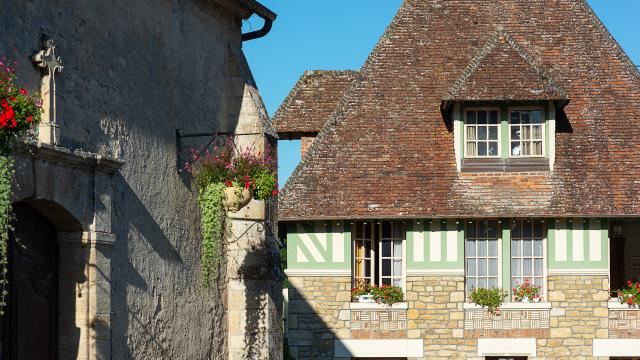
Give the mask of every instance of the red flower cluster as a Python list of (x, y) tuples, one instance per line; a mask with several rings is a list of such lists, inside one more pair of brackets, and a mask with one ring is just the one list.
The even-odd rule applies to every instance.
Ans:
[(2, 110), (0, 113), (0, 128), (14, 128), (17, 126), (17, 122), (15, 118), (15, 111), (11, 106), (6, 100), (2, 100), (0, 103), (1, 108), (2, 106)]

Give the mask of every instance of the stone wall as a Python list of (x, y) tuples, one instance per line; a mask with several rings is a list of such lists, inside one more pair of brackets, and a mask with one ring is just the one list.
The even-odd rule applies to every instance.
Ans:
[[(19, 85), (33, 91), (40, 86), (41, 72), (31, 64), (29, 57), (42, 47), (42, 37), (52, 37), (65, 65), (64, 72), (57, 74), (58, 120), (61, 126), (61, 146), (121, 158), (125, 163), (113, 179), (112, 216), (115, 243), (109, 255), (112, 259), (111, 284), (111, 359), (224, 358), (227, 353), (226, 335), (227, 320), (223, 303), (225, 289), (202, 289), (199, 280), (199, 261), (201, 250), (196, 192), (188, 177), (177, 174), (176, 128), (191, 133), (234, 131), (245, 112), (255, 112), (262, 104), (247, 108), (242, 102), (259, 99), (241, 50), (241, 21), (214, 1), (197, 0), (83, 1), (28, 0), (3, 2), (0, 17), (3, 28), (0, 38), (0, 55), (16, 60)], [(86, 203), (70, 202), (67, 212), (83, 214)], [(210, 138), (191, 139), (185, 146), (204, 146)], [(38, 193), (25, 194), (25, 199), (40, 199)], [(97, 208), (106, 199), (96, 198)], [(225, 284), (223, 270), (219, 282)], [(77, 177), (73, 181), (82, 182), (85, 178)], [(29, 184), (18, 184), (28, 190)]]
[(609, 297), (608, 292), (608, 279), (606, 275), (582, 275), (578, 276), (572, 275), (554, 275), (548, 277), (549, 300), (552, 305), (550, 316), (551, 327), (549, 339), (538, 339), (538, 357), (552, 359), (573, 359), (578, 358), (587, 359), (592, 358), (592, 339), (603, 339), (608, 337), (608, 314), (607, 301)]
[[(502, 310), (502, 316), (491, 316), (484, 310), (465, 310), (464, 276), (407, 276), (406, 338), (422, 339), (424, 343), (424, 359), (449, 359), (454, 358), (477, 359), (478, 338), (515, 337), (537, 338), (537, 359), (592, 359), (592, 339), (609, 337), (609, 312), (607, 308), (608, 292), (608, 279), (605, 275), (555, 276), (548, 277), (550, 309)], [(334, 339), (376, 339), (372, 331), (362, 332), (362, 310), (349, 310), (350, 277), (290, 277), (289, 334), (288, 340), (292, 356), (298, 359), (332, 359)], [(368, 319), (373, 318), (369, 310)]]
[(351, 277), (307, 277), (289, 276), (289, 283), (288, 343), (290, 355), (296, 359), (333, 359), (334, 347), (334, 339), (350, 339), (350, 312), (349, 308), (351, 281)]

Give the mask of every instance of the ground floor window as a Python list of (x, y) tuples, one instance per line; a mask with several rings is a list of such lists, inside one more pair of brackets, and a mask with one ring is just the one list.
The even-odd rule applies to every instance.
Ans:
[(394, 221), (360, 221), (354, 223), (353, 260), (353, 286), (372, 285), (392, 285), (404, 288), (405, 278), (405, 243), (407, 227), (405, 223)]
[(547, 231), (544, 220), (528, 220), (465, 220), (465, 287), (467, 294), (476, 288), (502, 288), (510, 292), (514, 288), (527, 282), (540, 289), (539, 294), (544, 294), (546, 274), (545, 269), (545, 260)]

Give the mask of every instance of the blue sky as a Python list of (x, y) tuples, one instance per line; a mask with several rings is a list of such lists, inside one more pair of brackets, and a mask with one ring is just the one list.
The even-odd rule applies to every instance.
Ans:
[[(278, 18), (267, 37), (245, 43), (244, 50), (270, 115), (274, 113), (304, 71), (322, 69), (330, 70), (359, 69), (400, 6), (403, 0), (324, 0), (320, 1), (298, 0), (289, 1), (277, 0), (260, 0), (263, 4), (278, 14)], [(640, 12), (640, 0), (588, 0), (596, 13), (635, 63), (640, 65), (640, 23), (637, 16)], [(298, 141), (279, 141), (279, 181), (282, 186), (300, 160), (300, 145)], [(245, 31), (260, 28), (263, 20), (252, 18), (244, 26)]]

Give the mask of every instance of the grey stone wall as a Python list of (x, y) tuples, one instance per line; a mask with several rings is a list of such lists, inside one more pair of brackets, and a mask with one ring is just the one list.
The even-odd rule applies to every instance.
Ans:
[(226, 319), (223, 306), (224, 291), (202, 290), (199, 285), (199, 222), (195, 192), (189, 181), (176, 174), (175, 129), (179, 128), (188, 132), (226, 131), (236, 129), (246, 78), (239, 77), (237, 67), (243, 64), (240, 35), (240, 22), (211, 0), (115, 0), (109, 1), (21, 0), (0, 2), (0, 54), (19, 61), (17, 70), (21, 85), (31, 90), (37, 90), (41, 75), (28, 58), (40, 48), (43, 34), (53, 37), (65, 64), (65, 70), (57, 76), (58, 118), (61, 124), (61, 146), (109, 155), (123, 159), (125, 163), (113, 180), (113, 233), (117, 236), (112, 252), (111, 353), (112, 359), (192, 359), (221, 358), (226, 355)]

